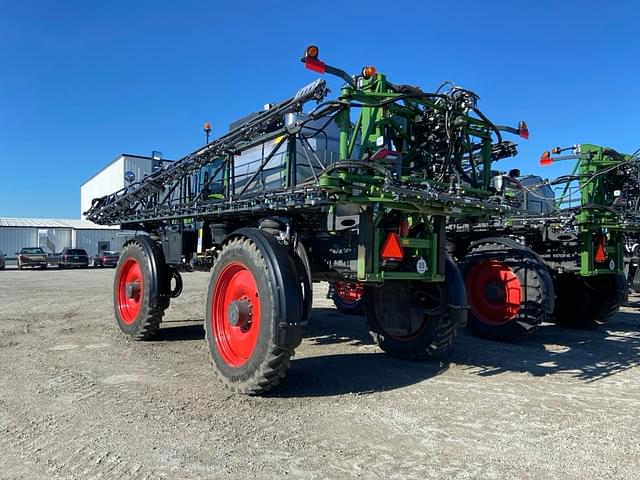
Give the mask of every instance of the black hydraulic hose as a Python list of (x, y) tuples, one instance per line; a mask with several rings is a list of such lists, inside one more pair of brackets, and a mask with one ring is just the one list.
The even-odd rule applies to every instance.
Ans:
[(485, 122), (489, 125), (492, 130), (496, 133), (496, 136), (499, 144), (502, 142), (502, 136), (499, 129), (477, 108), (475, 107), (471, 109)]

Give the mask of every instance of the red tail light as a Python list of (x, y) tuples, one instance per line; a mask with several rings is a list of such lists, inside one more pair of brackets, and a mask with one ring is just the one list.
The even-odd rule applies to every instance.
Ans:
[(552, 164), (553, 163), (553, 159), (548, 151), (544, 151), (539, 160), (539, 165), (542, 166), (547, 166)]
[(518, 125), (518, 134), (521, 138), (525, 139), (529, 139), (529, 134), (528, 127), (525, 121), (521, 120)]
[(304, 60), (305, 68), (320, 73), (325, 73), (325, 63), (315, 58), (310, 57), (306, 57)]
[(398, 262), (403, 259), (404, 253), (399, 241), (398, 236), (394, 231), (388, 234), (386, 239), (381, 249), (380, 253), (383, 260), (388, 261), (394, 261)]

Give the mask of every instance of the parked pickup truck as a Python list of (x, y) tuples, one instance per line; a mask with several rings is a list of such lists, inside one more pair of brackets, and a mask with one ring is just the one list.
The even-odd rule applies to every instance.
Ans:
[(48, 263), (46, 251), (39, 247), (25, 247), (20, 250), (20, 252), (16, 252), (18, 263), (18, 269), (21, 270), (25, 267), (39, 267), (42, 269), (47, 269)]
[(84, 249), (68, 248), (64, 248), (60, 255), (58, 262), (58, 267), (61, 269), (71, 267), (79, 267), (84, 268), (88, 267), (89, 263), (89, 258), (86, 251)]

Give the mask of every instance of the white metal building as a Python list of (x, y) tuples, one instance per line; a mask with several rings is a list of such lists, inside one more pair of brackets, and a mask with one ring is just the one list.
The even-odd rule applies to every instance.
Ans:
[(15, 253), (24, 247), (30, 247), (39, 246), (49, 253), (59, 253), (64, 247), (81, 248), (86, 250), (89, 256), (96, 255), (99, 251), (110, 250), (120, 251), (124, 242), (136, 235), (135, 231), (120, 230), (117, 226), (110, 227), (97, 225), (84, 220), (68, 219), (7, 218), (0, 218), (0, 250), (6, 254), (8, 259), (15, 258)]
[(131, 172), (134, 181), (141, 180), (147, 175), (167, 164), (172, 162), (168, 160), (163, 160), (160, 152), (154, 152), (154, 155), (150, 157), (128, 154), (121, 154), (81, 185), (80, 219), (85, 219), (83, 213), (89, 209), (92, 200), (115, 192), (125, 187), (129, 183), (125, 178), (125, 173)]
[(124, 242), (136, 235), (145, 233), (121, 229), (117, 226), (101, 226), (85, 220), (83, 213), (90, 207), (92, 199), (116, 192), (132, 181), (142, 180), (146, 175), (172, 162), (162, 158), (161, 152), (153, 152), (152, 156), (121, 154), (81, 185), (80, 220), (72, 219), (10, 218), (0, 218), (0, 250), (10, 259), (15, 258), (15, 253), (24, 247), (39, 246), (49, 253), (60, 253), (64, 247), (85, 249), (90, 257), (104, 250), (115, 250), (120, 251)]

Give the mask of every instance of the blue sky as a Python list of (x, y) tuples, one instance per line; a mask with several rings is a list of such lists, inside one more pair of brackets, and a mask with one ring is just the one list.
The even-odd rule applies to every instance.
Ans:
[[(306, 44), (318, 44), (323, 60), (354, 73), (366, 64), (374, 65), (393, 82), (416, 84), (429, 91), (448, 79), (481, 95), (480, 108), (498, 124), (513, 124), (525, 118), (531, 133), (530, 141), (520, 141), (520, 156), (500, 162), (499, 167), (556, 176), (569, 167), (566, 163), (542, 170), (536, 165), (540, 152), (556, 145), (598, 142), (629, 153), (640, 146), (637, 117), (640, 105), (640, 26), (640, 7), (634, 2), (573, 1), (443, 2), (333, 2), (253, 2), (85, 1), (37, 2), (0, 0), (0, 216), (51, 217), (78, 217), (80, 184), (121, 152), (144, 154), (160, 149), (166, 158), (178, 158), (203, 143), (202, 122), (211, 121), (214, 136), (224, 133), (230, 122), (271, 102), (282, 100), (316, 77), (298, 61)], [(329, 79), (335, 93), (341, 82)]]

